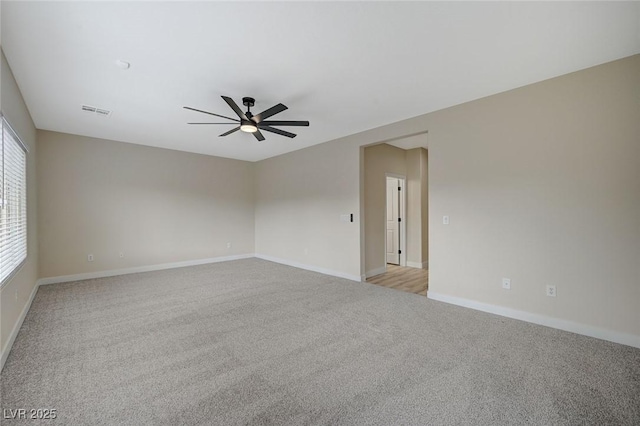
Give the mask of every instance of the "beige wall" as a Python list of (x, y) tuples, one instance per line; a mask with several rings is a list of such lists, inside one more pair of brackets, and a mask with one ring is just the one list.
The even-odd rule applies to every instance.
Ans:
[[(299, 234), (307, 241), (316, 241), (316, 251), (304, 263), (322, 262), (328, 269), (355, 271), (363, 263), (355, 247), (360, 236), (365, 247), (364, 232), (346, 232), (332, 220), (342, 209), (360, 205), (365, 190), (356, 184), (357, 170), (363, 163), (356, 155), (361, 146), (428, 131), (429, 167), (429, 247), (430, 291), (640, 337), (640, 102), (640, 56), (635, 56), (375, 129), (257, 164), (258, 194), (256, 217), (258, 247), (301, 262)], [(328, 219), (322, 224), (307, 215), (315, 202)], [(286, 235), (291, 241), (292, 253), (287, 252), (288, 242), (270, 243), (264, 237)], [(314, 189), (308, 193), (300, 182), (311, 169)], [(557, 285), (557, 298), (545, 296), (545, 285)], [(500, 284), (501, 277), (512, 278), (512, 290), (503, 290)], [(332, 198), (338, 182), (343, 185), (339, 191), (340, 206)], [(451, 225), (442, 225), (442, 215), (450, 215)]]
[[(345, 147), (337, 140), (262, 161), (256, 164), (256, 250), (257, 254), (330, 271), (352, 277), (360, 277), (359, 238), (360, 233), (359, 218), (359, 147), (355, 145)], [(340, 215), (354, 213), (355, 222), (340, 222)]]
[(2, 52), (1, 57), (0, 103), (2, 112), (23, 142), (27, 145), (29, 152), (27, 156), (27, 209), (28, 254), (26, 262), (20, 270), (0, 291), (0, 348), (2, 348), (2, 355), (6, 355), (5, 350), (12, 331), (16, 325), (23, 310), (26, 306), (37, 281), (38, 249), (36, 164), (37, 155), (36, 150), (36, 130), (8, 64)]
[(407, 245), (407, 266), (418, 267), (422, 267), (423, 263), (427, 261), (428, 257), (428, 238), (427, 231), (428, 227), (427, 202), (426, 196), (428, 192), (427, 184), (428, 182), (427, 176), (426, 151), (423, 147), (406, 150), (407, 172), (407, 233), (406, 237)]
[[(254, 253), (253, 163), (45, 131), (38, 131), (39, 160), (38, 164), (40, 241), (40, 277), (49, 277), (251, 253)], [(87, 254), (94, 254), (94, 262), (87, 262)], [(229, 241), (233, 248), (226, 248)], [(118, 257), (121, 251), (125, 258)]]
[(429, 243), (429, 206), (428, 195), (429, 191), (428, 178), (428, 153), (426, 149), (420, 148), (420, 163), (421, 173), (420, 177), (421, 181), (420, 196), (421, 212), (420, 210), (421, 218), (421, 257), (420, 261), (423, 268), (428, 268), (429, 253), (428, 249)]
[[(406, 178), (406, 256), (407, 266), (415, 265), (420, 263), (422, 246), (421, 241), (421, 226), (420, 199), (421, 193), (420, 186), (421, 182), (420, 175), (420, 154), (418, 149), (405, 150), (407, 171)], [(416, 199), (418, 202), (411, 202)]]
[[(430, 291), (563, 319), (640, 336), (640, 56), (631, 57), (424, 116), (424, 123), (429, 129), (430, 203)], [(546, 284), (557, 285), (557, 298), (551, 298), (544, 294)], [(501, 277), (512, 278), (511, 291), (503, 290), (500, 285)], [(442, 215), (450, 215), (450, 226), (442, 225)]]

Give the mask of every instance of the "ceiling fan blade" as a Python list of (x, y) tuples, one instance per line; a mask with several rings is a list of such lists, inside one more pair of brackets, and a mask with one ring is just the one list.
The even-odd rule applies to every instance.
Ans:
[(236, 127), (235, 128), (220, 135), (219, 136), (219, 137), (223, 137), (233, 133), (239, 130), (240, 128), (240, 126)]
[(259, 129), (263, 130), (278, 134), (284, 136), (291, 138), (297, 137), (295, 136), (297, 135), (280, 129), (274, 128), (267, 126), (260, 125)]
[(191, 122), (186, 124), (195, 125), (237, 125), (237, 123), (216, 123), (198, 122)]
[(232, 98), (226, 96), (222, 96), (222, 97), (225, 101), (234, 111), (238, 116), (240, 118), (243, 120), (248, 120), (247, 116), (245, 114), (238, 106)]
[(222, 118), (228, 119), (237, 122), (241, 121), (240, 120), (232, 118), (217, 114), (206, 111), (201, 110), (185, 106), (182, 108), (194, 111), (211, 115), (216, 116)]
[(265, 119), (288, 109), (286, 106), (281, 103), (278, 104), (256, 115), (252, 118), (254, 122), (259, 123), (263, 120)]
[(260, 141), (264, 141), (265, 139), (261, 132), (258, 129), (255, 133), (254, 131), (253, 134), (259, 142)]
[(261, 120), (260, 125), (276, 126), (309, 126), (309, 121), (262, 121)]

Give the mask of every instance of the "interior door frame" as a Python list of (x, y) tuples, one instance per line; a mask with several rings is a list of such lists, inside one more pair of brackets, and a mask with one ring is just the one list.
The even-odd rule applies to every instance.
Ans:
[[(386, 235), (387, 215), (386, 202), (387, 190), (386, 188), (387, 178), (394, 178), (399, 180), (400, 189), (399, 200), (399, 212), (401, 220), (399, 229), (400, 235), (399, 251), (400, 249), (399, 264), (401, 266), (406, 266), (406, 189), (406, 177), (407, 176), (388, 172), (385, 175), (385, 183), (384, 187), (385, 195), (385, 217), (383, 235)], [(384, 239), (384, 263), (385, 272), (387, 269), (387, 247), (386, 236)]]

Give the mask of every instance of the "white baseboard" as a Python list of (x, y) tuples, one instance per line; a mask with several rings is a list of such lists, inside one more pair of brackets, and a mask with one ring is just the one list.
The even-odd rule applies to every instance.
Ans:
[(364, 278), (365, 276), (365, 279), (369, 278), (382, 274), (386, 272), (386, 266), (382, 266), (384, 267), (377, 268), (366, 272)]
[(407, 261), (406, 264), (406, 266), (414, 268), (424, 269), (428, 269), (428, 261), (422, 262), (423, 263), (417, 262), (413, 262)]
[(34, 299), (39, 287), (38, 283), (36, 282), (27, 302), (19, 316), (17, 321), (14, 326), (4, 347), (1, 351), (0, 356), (0, 371), (2, 371), (11, 349), (16, 338), (27, 314), (29, 310)]
[(469, 299), (446, 295), (428, 291), (426, 296), (430, 299), (507, 317), (579, 334), (630, 346), (640, 348), (640, 336), (605, 329), (561, 319), (546, 316), (476, 301)]
[(260, 254), (255, 254), (255, 257), (261, 259), (294, 267), (337, 277), (359, 282), (361, 281), (361, 277), (359, 276), (331, 270), (320, 267), (317, 267), (312, 265), (308, 265), (288, 260)]
[(160, 264), (120, 269), (77, 274), (42, 278), (38, 280), (38, 285), (43, 285), (84, 280), (129, 274), (162, 270), (213, 263), (250, 258), (254, 257), (254, 254), (243, 254), (241, 255), (235, 255), (185, 261)]

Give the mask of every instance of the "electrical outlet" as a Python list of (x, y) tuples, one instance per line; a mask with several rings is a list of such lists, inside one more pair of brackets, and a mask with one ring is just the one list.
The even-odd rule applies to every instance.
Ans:
[(445, 225), (449, 225), (450, 221), (449, 220), (449, 216), (443, 216), (443, 224)]
[(16, 290), (15, 293), (15, 301), (18, 301), (18, 290)]
[(228, 242), (227, 245), (227, 249), (230, 249), (232, 247), (232, 243)]
[(508, 278), (503, 278), (502, 281), (502, 288), (505, 289), (510, 290), (511, 286), (511, 280)]
[(307, 255), (308, 255), (309, 251), (309, 249), (307, 248), (304, 249), (304, 254)]
[(556, 286), (554, 285), (547, 285), (546, 288), (546, 295), (549, 297), (556, 297)]
[(87, 259), (88, 262), (90, 262), (94, 261), (94, 255), (92, 254), (88, 254)]

